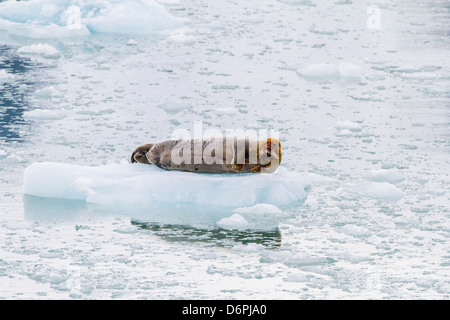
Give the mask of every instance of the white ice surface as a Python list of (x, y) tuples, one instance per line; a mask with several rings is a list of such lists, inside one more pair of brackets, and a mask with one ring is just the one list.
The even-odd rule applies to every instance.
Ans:
[(404, 192), (394, 185), (387, 182), (369, 182), (367, 183), (363, 183), (355, 185), (344, 185), (343, 188), (346, 192), (354, 193), (373, 198), (378, 199), (390, 201), (397, 201), (405, 196)]
[(20, 47), (17, 51), (22, 54), (37, 55), (44, 56), (42, 57), (55, 59), (60, 57), (60, 54), (58, 50), (52, 46), (48, 44), (45, 44), (39, 43), (37, 44), (30, 45), (28, 46), (24, 46)]
[(138, 204), (150, 207), (156, 204), (174, 204), (186, 203), (202, 206), (238, 208), (263, 203), (270, 205), (284, 207), (294, 205), (306, 198), (301, 175), (280, 167), (274, 174), (242, 174), (238, 175), (208, 174), (200, 174), (172, 171), (166, 171), (150, 165), (133, 164), (114, 164), (94, 167), (73, 165), (69, 164), (45, 162), (46, 163), (34, 163), (25, 169), (23, 190), (24, 194), (42, 197), (81, 200), (91, 203), (110, 205), (123, 205)]
[(24, 112), (23, 116), (25, 119), (32, 120), (52, 120), (61, 119), (65, 117), (66, 115), (62, 112), (58, 110), (38, 109), (33, 110)]
[(405, 180), (405, 175), (402, 173), (398, 171), (390, 169), (381, 169), (377, 170), (372, 170), (368, 172), (363, 175), (364, 178), (369, 181), (380, 182), (386, 182), (396, 184), (396, 183), (400, 183)]
[(362, 75), (362, 69), (360, 66), (350, 63), (344, 62), (339, 64), (327, 63), (322, 63), (312, 64), (299, 68), (296, 72), (301, 76), (306, 78), (323, 79), (328, 79), (351, 78), (360, 78)]
[(57, 2), (48, 0), (36, 0), (34, 1), (7, 1), (0, 4), (0, 30), (4, 30), (11, 34), (34, 38), (58, 38), (76, 36), (84, 36), (94, 33), (139, 34), (148, 34), (171, 28), (175, 28), (181, 25), (180, 21), (168, 13), (162, 5), (152, 0), (102, 1), (85, 1), (63, 0)]

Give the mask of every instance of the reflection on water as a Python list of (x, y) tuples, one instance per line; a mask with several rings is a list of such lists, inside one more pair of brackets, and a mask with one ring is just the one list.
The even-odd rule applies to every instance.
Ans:
[[(213, 224), (208, 225), (186, 224), (185, 225), (179, 224), (159, 222), (145, 222), (132, 217), (130, 223), (148, 231), (170, 242), (204, 242), (219, 246), (231, 247), (237, 244), (260, 244), (266, 247), (277, 247), (281, 245), (281, 233), (278, 227), (267, 230), (256, 230), (252, 229), (244, 230), (229, 230), (217, 227)], [(119, 214), (129, 216), (132, 214), (121, 211), (116, 211), (106, 208), (88, 204), (84, 201), (63, 199), (45, 198), (27, 195), (23, 195), (23, 199), (25, 218), (29, 221), (37, 222), (54, 221), (77, 221), (94, 218), (99, 219), (106, 216), (113, 216)]]
[(27, 195), (23, 195), (24, 210), (25, 218), (30, 221), (36, 221), (67, 220), (82, 216), (87, 216), (88, 212), (88, 209), (85, 201), (75, 200), (45, 198)]
[(267, 247), (277, 247), (281, 246), (281, 231), (277, 228), (270, 230), (229, 230), (221, 228), (212, 228), (210, 229), (198, 228), (182, 225), (161, 225), (152, 223), (148, 223), (132, 220), (131, 223), (147, 230), (169, 242), (205, 242), (212, 243), (219, 246), (231, 247), (237, 244), (248, 244), (252, 243), (256, 244), (260, 244)]
[(41, 68), (41, 65), (17, 54), (11, 47), (5, 46), (0, 46), (0, 70), (4, 70), (15, 78), (8, 80), (2, 80), (0, 77), (0, 141), (10, 142), (11, 141), (23, 141), (20, 132), (20, 127), (26, 122), (23, 118), (23, 114), (29, 107), (28, 96), (36, 90), (37, 83), (29, 80), (33, 77), (24, 77), (24, 75), (37, 68)]

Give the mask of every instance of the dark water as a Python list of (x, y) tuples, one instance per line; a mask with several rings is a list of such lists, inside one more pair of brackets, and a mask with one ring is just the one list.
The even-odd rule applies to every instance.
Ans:
[(0, 45), (0, 70), (4, 70), (10, 74), (14, 75), (17, 79), (2, 83), (0, 79), (0, 142), (13, 142), (11, 141), (22, 142), (25, 138), (21, 133), (21, 127), (27, 124), (27, 121), (23, 119), (23, 114), (32, 107), (29, 101), (30, 95), (39, 87), (39, 83), (29, 81), (33, 78), (26, 75), (44, 67), (42, 65), (27, 58), (18, 55), (15, 49), (5, 45)]

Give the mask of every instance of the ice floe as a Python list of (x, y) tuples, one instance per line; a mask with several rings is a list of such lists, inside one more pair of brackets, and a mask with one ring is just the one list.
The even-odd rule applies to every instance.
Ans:
[(345, 191), (377, 199), (391, 201), (397, 201), (405, 196), (404, 192), (394, 185), (390, 183), (386, 182), (370, 182), (366, 183), (363, 183), (355, 185), (344, 185), (343, 188)]
[(301, 68), (297, 69), (297, 74), (303, 77), (307, 78), (336, 80), (342, 78), (352, 78), (359, 79), (362, 75), (362, 68), (359, 66), (354, 64), (348, 63), (332, 64), (334, 63), (319, 63), (315, 64), (311, 64)]
[(23, 116), (25, 119), (32, 120), (55, 120), (62, 119), (66, 117), (66, 114), (58, 110), (38, 109), (33, 110), (24, 112)]
[(405, 180), (405, 175), (399, 171), (386, 169), (380, 169), (378, 170), (372, 170), (368, 172), (363, 175), (364, 178), (369, 181), (380, 182), (385, 182), (392, 183), (394, 184), (399, 183)]
[(44, 58), (55, 59), (60, 57), (60, 54), (58, 50), (52, 46), (48, 44), (37, 43), (39, 44), (35, 44), (21, 47), (17, 50), (19, 54), (38, 55), (44, 57)]
[[(189, 203), (194, 205), (220, 207), (241, 208), (238, 214), (253, 212), (261, 213), (278, 211), (272, 206), (283, 207), (294, 205), (306, 198), (301, 175), (281, 167), (274, 174), (240, 174), (236, 175), (206, 174), (200, 174), (163, 170), (151, 165), (131, 164), (124, 163), (93, 167), (58, 163), (44, 162), (32, 164), (24, 170), (24, 179), (23, 192), (28, 195), (51, 198), (75, 199), (97, 204), (118, 205), (128, 205), (139, 204), (149, 208), (153, 205), (158, 204), (176, 205), (182, 203)], [(258, 207), (247, 208), (258, 204), (266, 204)]]
[(33, 1), (9, 1), (0, 3), (0, 30), (5, 30), (10, 34), (34, 38), (58, 38), (76, 36), (84, 36), (94, 33), (139, 34), (148, 34), (167, 29), (180, 27), (182, 23), (167, 12), (164, 6), (152, 0), (100, 1), (86, 1), (64, 0), (59, 1), (41, 0)]

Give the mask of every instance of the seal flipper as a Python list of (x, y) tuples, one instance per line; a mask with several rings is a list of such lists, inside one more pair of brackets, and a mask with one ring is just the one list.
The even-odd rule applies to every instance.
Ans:
[(139, 147), (132, 153), (131, 158), (131, 163), (135, 163), (137, 162), (146, 164), (150, 164), (146, 156), (147, 152), (152, 148), (154, 144), (146, 144)]

